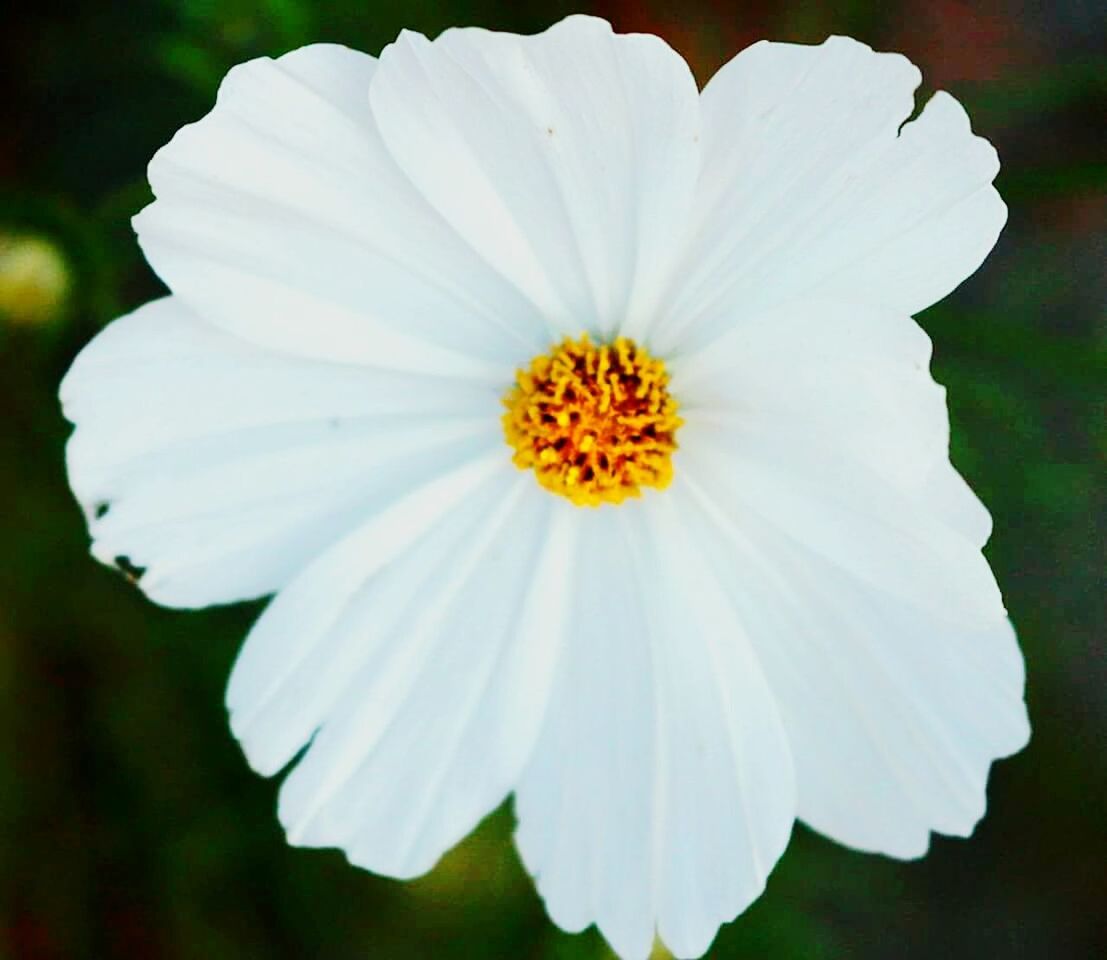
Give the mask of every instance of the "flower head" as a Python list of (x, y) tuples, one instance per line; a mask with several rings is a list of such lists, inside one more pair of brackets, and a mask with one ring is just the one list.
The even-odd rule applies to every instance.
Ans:
[(232, 727), (254, 769), (273, 775), (301, 755), (280, 790), (279, 815), (292, 843), (341, 848), (353, 863), (397, 878), (419, 875), (512, 793), (519, 850), (555, 922), (570, 931), (595, 923), (625, 960), (648, 956), (656, 931), (676, 957), (694, 957), (761, 892), (797, 818), (853, 848), (918, 857), (933, 831), (966, 835), (984, 811), (988, 766), (1027, 741), (1022, 660), (982, 549), (991, 519), (949, 463), (945, 395), (928, 374), (929, 341), (910, 316), (954, 289), (990, 251), (1006, 217), (993, 186), (997, 158), (951, 97), (937, 93), (910, 122), (919, 72), (906, 60), (840, 37), (814, 47), (759, 42), (734, 58), (699, 92), (683, 60), (655, 36), (615, 35), (604, 21), (573, 16), (536, 37), (452, 29), (433, 41), (406, 32), (377, 59), (336, 46), (315, 46), (232, 69), (210, 114), (179, 132), (149, 167), (156, 201), (135, 219), (140, 244), (172, 294), (114, 322), (80, 354), (61, 389), (74, 430), (67, 463), (100, 559), (126, 566), (154, 601), (185, 608), (276, 594), (245, 642), (227, 692)]
[(643, 486), (666, 488), (672, 479), (671, 455), (676, 448), (675, 433), (682, 422), (676, 413), (677, 403), (668, 391), (668, 377), (663, 364), (628, 339), (619, 336), (613, 344), (594, 346), (586, 334), (578, 341), (568, 340), (533, 360), (528, 370), (518, 372), (515, 385), (504, 399), (508, 411), (503, 418), (506, 440), (516, 451), (513, 461), (521, 468), (533, 468), (540, 484), (577, 504), (595, 506), (605, 502), (619, 503), (631, 496), (638, 496)]
[(8, 322), (15, 326), (31, 327), (48, 324), (62, 312), (71, 284), (70, 272), (66, 260), (55, 244), (42, 237), (13, 235), (0, 230), (0, 323)]

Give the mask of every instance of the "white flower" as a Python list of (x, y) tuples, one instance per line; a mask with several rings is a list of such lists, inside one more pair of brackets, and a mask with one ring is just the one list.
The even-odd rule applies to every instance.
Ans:
[(719, 927), (759, 896), (797, 818), (848, 846), (904, 858), (922, 855), (932, 831), (966, 836), (983, 813), (989, 764), (1027, 742), (1022, 660), (982, 550), (991, 519), (949, 463), (945, 393), (928, 375), (929, 340), (911, 318), (969, 276), (994, 244), (1006, 211), (993, 187), (998, 160), (951, 97), (939, 92), (910, 123), (919, 72), (907, 60), (840, 37), (815, 47), (760, 42), (738, 55), (699, 93), (685, 62), (655, 36), (616, 36), (602, 20), (574, 16), (535, 37), (452, 29), (433, 42), (406, 32), (377, 59), (336, 46), (313, 46), (232, 69), (210, 114), (179, 132), (149, 166), (156, 201), (135, 219), (142, 250), (173, 293), (113, 323), (79, 356), (61, 388), (66, 414), (77, 426), (68, 450), (71, 483), (88, 515), (96, 557), (127, 567), (154, 601), (185, 608), (277, 594), (246, 640), (227, 693), (232, 727), (256, 771), (274, 775), (309, 746), (280, 789), (279, 815), (293, 844), (341, 848), (355, 865), (396, 877), (418, 876), (513, 792), (519, 850), (556, 924), (574, 932), (595, 923), (622, 958), (645, 958), (656, 931), (679, 958), (702, 955)]

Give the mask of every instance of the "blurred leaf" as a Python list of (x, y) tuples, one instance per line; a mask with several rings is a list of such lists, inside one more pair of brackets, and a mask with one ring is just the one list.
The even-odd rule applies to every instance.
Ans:
[(957, 350), (992, 365), (1003, 365), (1035, 381), (1053, 382), (1060, 381), (1069, 386), (1086, 386), (1104, 389), (1107, 384), (1107, 344), (1089, 344), (1078, 339), (1047, 334), (1033, 327), (1016, 325), (1008, 318), (998, 318), (981, 312), (967, 313), (944, 306), (927, 313), (923, 325), (938, 343), (941, 351)]
[(179, 37), (170, 37), (162, 40), (158, 45), (158, 58), (166, 72), (171, 76), (203, 93), (207, 93), (216, 89), (226, 71), (225, 66), (210, 49), (197, 42)]
[(1018, 121), (1026, 122), (1030, 117), (1080, 101), (1102, 101), (1107, 98), (1107, 58), (1102, 59), (1064, 61), (1006, 79), (990, 81), (986, 83), (959, 85), (958, 93), (968, 106), (976, 126), (991, 127)]
[(1079, 164), (1075, 166), (1065, 165), (1050, 169), (1025, 169), (1011, 171), (1003, 170), (997, 180), (997, 188), (1008, 201), (1096, 191), (1107, 194), (1107, 162)]

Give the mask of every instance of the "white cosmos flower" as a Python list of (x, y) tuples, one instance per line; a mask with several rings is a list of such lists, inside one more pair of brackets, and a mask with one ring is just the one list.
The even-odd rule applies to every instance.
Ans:
[[(243, 646), (227, 693), (232, 727), (256, 771), (274, 775), (306, 749), (281, 786), (278, 814), (293, 844), (341, 848), (354, 864), (394, 877), (418, 876), (513, 792), (519, 850), (556, 924), (575, 932), (594, 922), (622, 958), (645, 958), (656, 931), (678, 958), (702, 955), (719, 927), (759, 896), (797, 818), (845, 845), (898, 857), (921, 856), (932, 831), (966, 836), (983, 813), (989, 764), (1027, 742), (1022, 659), (982, 549), (991, 519), (949, 463), (945, 393), (928, 375), (929, 340), (911, 318), (969, 276), (994, 244), (1006, 211), (992, 184), (998, 160), (952, 97), (939, 92), (910, 123), (919, 71), (907, 60), (840, 37), (814, 47), (758, 42), (726, 64), (700, 93), (685, 62), (655, 36), (615, 35), (603, 20), (573, 16), (535, 37), (456, 28), (433, 41), (406, 32), (377, 58), (332, 45), (313, 46), (232, 69), (210, 114), (179, 132), (149, 166), (156, 201), (134, 221), (144, 253), (173, 293), (114, 322), (79, 355), (63, 384), (71, 483), (87, 513), (96, 557), (130, 567), (152, 600), (190, 608), (276, 594)], [(537, 431), (580, 426), (565, 404), (596, 403), (596, 395), (518, 399), (535, 380), (518, 379), (514, 451), (500, 417), (517, 372), (570, 337), (581, 355), (638, 348), (623, 386), (648, 367), (660, 397), (677, 403), (676, 454), (649, 428), (653, 452), (636, 462), (637, 433), (615, 485), (644, 469), (641, 496), (583, 507), (599, 480), (566, 472), (611, 437), (543, 446)], [(544, 486), (525, 462), (529, 451), (547, 471)], [(624, 416), (595, 406), (584, 419)]]

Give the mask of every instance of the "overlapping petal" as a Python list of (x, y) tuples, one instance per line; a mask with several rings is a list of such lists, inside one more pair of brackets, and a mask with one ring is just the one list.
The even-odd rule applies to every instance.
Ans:
[(581, 518), (566, 646), (547, 720), (532, 759), (517, 788), (518, 846), (554, 920), (567, 930), (580, 930), (594, 922), (622, 958), (646, 958), (656, 931), (679, 957), (701, 955), (719, 928), (758, 896), (789, 835), (794, 814), (794, 788), (790, 752), (771, 693), (747, 640), (669, 501), (658, 496), (619, 511), (601, 510)]
[(175, 297), (145, 305), (107, 327), (79, 356), (60, 387), (65, 414), (77, 426), (66, 451), (70, 482), (86, 513), (97, 558), (144, 569), (139, 585), (155, 600), (173, 606), (201, 606), (260, 596), (280, 589), (318, 552), (413, 486), (502, 443), (497, 421), (498, 394), (480, 383), (370, 369), (361, 366), (300, 359), (244, 341), (203, 321)]
[(744, 509), (710, 471), (692, 472), (674, 493), (681, 513), (755, 648), (782, 715), (795, 762), (799, 816), (816, 829), (847, 845), (900, 857), (915, 857), (926, 851), (931, 831), (966, 836), (984, 813), (986, 780), (991, 763), (1024, 747), (1029, 733), (1024, 702), (1022, 658), (1009, 623), (1001, 616), (981, 624), (952, 624), (942, 591), (907, 601), (853, 571), (849, 562), (798, 536), (784, 524)]
[(795, 763), (800, 818), (843, 843), (900, 857), (925, 852), (931, 831), (967, 835), (984, 811), (986, 778), (992, 761), (1021, 749), (1028, 737), (1021, 657), (982, 548), (991, 519), (949, 463), (945, 396), (928, 374), (929, 341), (911, 320), (877, 308), (811, 300), (769, 311), (677, 363), (678, 376), (703, 412), (683, 430), (678, 482), (670, 494), (749, 637), (783, 716)]
[(175, 294), (212, 323), (262, 345), (303, 356), (500, 382), (503, 370), (544, 346), (549, 328), (530, 303), (486, 265), (420, 196), (384, 147), (368, 106), (369, 88), (377, 67), (374, 58), (338, 46), (320, 45), (300, 49), (276, 60), (258, 59), (234, 68), (223, 81), (215, 108), (201, 120), (183, 128), (150, 162), (149, 178), (157, 200), (134, 219), (139, 240), (150, 263)]
[(548, 701), (567, 603), (572, 531), (566, 527), (566, 506), (554, 504), (531, 483), (491, 456), (417, 489), (373, 519), (311, 565), (273, 602), (249, 636), (233, 673), (227, 699), (233, 728), (254, 767), (267, 775), (279, 770), (310, 740), (310, 746), (280, 791), (280, 816), (294, 844), (340, 847), (354, 863), (380, 873), (407, 878), (425, 872), (508, 794), (531, 750)]
[(704, 153), (695, 214), (682, 267), (651, 345), (663, 351), (706, 344), (736, 323), (787, 300), (810, 295), (829, 296), (911, 315), (942, 297), (973, 272), (991, 249), (1006, 218), (1006, 209), (991, 183), (999, 168), (994, 148), (972, 133), (964, 110), (946, 93), (935, 94), (916, 120), (903, 124), (912, 113), (920, 72), (899, 54), (878, 53), (849, 38), (835, 37), (816, 47), (761, 42), (740, 53), (713, 77), (702, 94)]
[(852, 457), (896, 485), (911, 489), (921, 487), (938, 462), (948, 462), (949, 431), (944, 389), (934, 382), (928, 369), (931, 352), (930, 338), (912, 319), (885, 308), (839, 300), (807, 298), (787, 302), (747, 318), (707, 347), (690, 349), (670, 361), (673, 388), (692, 427), (711, 425), (727, 436), (727, 444), (742, 445), (744, 437), (771, 437), (799, 449), (810, 443), (832, 443), (840, 458)]
[(407, 31), (383, 53), (369, 93), (374, 116), (393, 158), (439, 213), (562, 334), (576, 336), (583, 330), (606, 336), (629, 323), (643, 323), (653, 316), (660, 287), (678, 252), (699, 169), (699, 98), (687, 64), (660, 39), (645, 35), (616, 35), (604, 20), (574, 15), (534, 37), (472, 29), (448, 30), (433, 42)]

